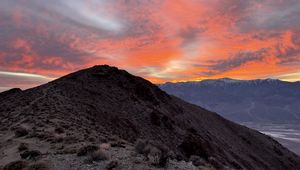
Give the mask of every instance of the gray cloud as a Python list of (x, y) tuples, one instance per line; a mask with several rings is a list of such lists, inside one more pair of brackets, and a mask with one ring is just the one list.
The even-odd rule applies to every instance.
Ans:
[(280, 32), (275, 32), (270, 30), (269, 32), (263, 32), (255, 33), (252, 37), (253, 39), (262, 40), (267, 40), (273, 38), (277, 38), (281, 36), (283, 34)]
[(179, 35), (183, 40), (182, 45), (185, 45), (195, 41), (199, 37), (198, 34), (205, 32), (205, 28), (189, 27), (187, 29), (183, 30), (179, 33)]
[(299, 48), (289, 47), (284, 48), (279, 46), (278, 45), (275, 49), (276, 51), (275, 55), (281, 60), (276, 64), (288, 66), (292, 66), (295, 65), (300, 66), (300, 50)]
[[(248, 8), (241, 16), (236, 25), (241, 32), (255, 31), (260, 30), (284, 30), (288, 28), (294, 28), (300, 25), (300, 1), (296, 0), (283, 1), (277, 0), (272, 1), (266, 0), (259, 0), (261, 1), (256, 1), (256, 5), (250, 6)], [(259, 4), (260, 8), (256, 8)]]
[[(44, 59), (45, 60), (50, 57), (55, 57), (60, 58), (65, 63), (71, 63), (79, 65), (85, 61), (88, 56), (90, 57), (92, 55), (82, 51), (70, 47), (72, 40), (71, 38), (62, 40), (59, 35), (55, 35), (50, 33), (43, 34), (39, 34), (33, 29), (28, 28), (24, 29), (25, 28), (20, 29), (9, 25), (1, 25), (0, 30), (0, 37), (4, 40), (0, 42), (0, 46), (1, 52), (6, 54), (1, 61), (1, 65), (14, 66), (18, 65), (24, 68), (39, 68), (51, 70), (58, 69), (62, 69), (62, 65), (56, 65), (49, 63), (44, 63)], [(15, 48), (11, 46), (19, 39), (26, 41), (26, 45), (31, 49), (29, 49), (22, 47)], [(21, 58), (25, 55), (30, 56), (37, 56), (32, 63), (20, 62), (23, 58)]]
[(264, 48), (257, 51), (246, 51), (240, 52), (234, 55), (230, 58), (225, 60), (213, 60), (209, 61), (209, 66), (207, 67), (213, 71), (201, 73), (208, 76), (210, 75), (214, 75), (223, 72), (231, 70), (249, 62), (254, 61), (262, 61), (265, 55), (268, 51), (268, 49)]

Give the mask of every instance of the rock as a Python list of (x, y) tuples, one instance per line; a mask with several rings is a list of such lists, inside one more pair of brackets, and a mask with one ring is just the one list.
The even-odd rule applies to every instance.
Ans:
[(107, 150), (109, 150), (111, 147), (112, 146), (108, 143), (103, 143), (100, 145), (100, 149)]

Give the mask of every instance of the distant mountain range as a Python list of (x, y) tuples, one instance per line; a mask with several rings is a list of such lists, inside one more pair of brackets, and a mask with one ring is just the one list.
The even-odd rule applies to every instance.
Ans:
[(227, 118), (236, 122), (277, 123), (300, 123), (300, 82), (287, 82), (275, 79), (242, 80), (238, 80), (227, 78), (223, 78), (221, 79), (212, 79), (195, 82), (166, 83), (158, 86), (162, 89), (167, 92), (194, 104), (201, 106), (207, 109), (218, 113)]

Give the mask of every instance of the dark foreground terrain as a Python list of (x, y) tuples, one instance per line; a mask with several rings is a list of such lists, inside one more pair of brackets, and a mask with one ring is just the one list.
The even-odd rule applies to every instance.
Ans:
[(252, 169), (280, 169), (295, 170), (300, 169), (300, 158), (266, 135), (229, 121), (216, 114), (167, 94), (156, 86), (145, 80), (113, 67), (105, 66), (96, 66), (91, 68), (79, 71), (38, 87), (23, 91), (16, 89), (0, 94), (0, 169), (129, 169)]

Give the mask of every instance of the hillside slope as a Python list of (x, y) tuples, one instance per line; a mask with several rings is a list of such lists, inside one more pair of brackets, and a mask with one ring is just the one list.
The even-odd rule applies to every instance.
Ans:
[[(151, 83), (139, 77), (133, 76), (125, 71), (106, 66), (96, 66), (70, 74), (47, 84), (24, 91), (18, 91), (1, 97), (0, 106), (0, 123), (1, 134), (0, 139), (1, 145), (0, 164), (5, 165), (10, 161), (20, 159), (14, 150), (19, 143), (26, 141), (35, 148), (41, 148), (44, 155), (54, 154), (67, 147), (84, 143), (98, 144), (108, 141), (116, 136), (127, 141), (130, 145), (140, 139), (155, 141), (159, 145), (166, 147), (176, 155), (186, 160), (195, 155), (199, 156), (209, 165), (218, 169), (230, 168), (237, 169), (300, 169), (300, 158), (269, 137), (258, 132), (229, 121), (216, 114), (167, 94)], [(18, 135), (21, 128), (25, 129), (29, 134)], [(11, 135), (13, 131), (18, 133)]]

